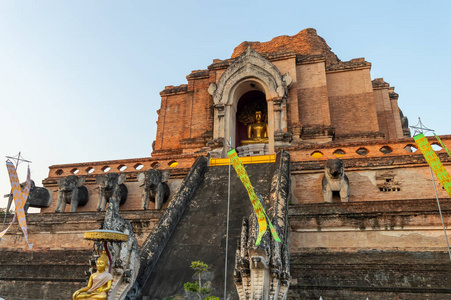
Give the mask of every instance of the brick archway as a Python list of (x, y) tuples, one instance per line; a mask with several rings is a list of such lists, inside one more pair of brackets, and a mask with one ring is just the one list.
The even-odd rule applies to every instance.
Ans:
[(214, 139), (224, 138), (226, 140), (232, 139), (232, 147), (236, 147), (235, 143), (236, 125), (236, 114), (238, 101), (242, 95), (249, 91), (255, 90), (259, 90), (265, 94), (268, 105), (268, 119), (269, 145), (270, 153), (274, 153), (274, 135), (287, 129), (286, 113), (286, 98), (288, 90), (292, 80), (289, 74), (282, 75), (278, 69), (270, 62), (249, 47), (246, 51), (231, 64), (222, 75), (216, 84), (211, 82), (208, 92), (212, 95), (214, 103), (214, 126), (213, 135)]

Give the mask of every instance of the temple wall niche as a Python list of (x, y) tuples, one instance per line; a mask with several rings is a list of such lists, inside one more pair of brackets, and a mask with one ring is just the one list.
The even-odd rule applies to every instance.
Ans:
[(318, 62), (316, 63), (298, 65), (296, 72), (298, 81), (297, 84), (297, 93), (299, 108), (299, 121), (303, 126), (314, 125), (321, 125), (330, 126), (331, 122), (330, 117), (329, 101), (328, 97), (327, 84), (325, 69), (325, 62)]
[(335, 128), (337, 136), (342, 135), (373, 132), (378, 132), (379, 128), (376, 110), (373, 95), (373, 91), (369, 68), (350, 71), (336, 72), (331, 72), (327, 73), (327, 82), (331, 119), (332, 124)]

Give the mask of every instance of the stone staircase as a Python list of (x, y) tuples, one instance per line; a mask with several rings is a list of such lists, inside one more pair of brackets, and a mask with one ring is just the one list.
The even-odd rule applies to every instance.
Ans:
[[(207, 167), (204, 175), (196, 182), (191, 183), (197, 187), (194, 194), (187, 203), (185, 210), (173, 232), (170, 236), (164, 250), (153, 268), (149, 277), (145, 278), (141, 291), (141, 298), (153, 300), (161, 300), (169, 298), (185, 297), (185, 299), (194, 299), (193, 295), (185, 294), (183, 283), (194, 280), (194, 271), (189, 267), (192, 261), (202, 261), (210, 266), (210, 271), (206, 273), (205, 282), (209, 281), (212, 294), (222, 298), (224, 285), (224, 268), (228, 182), (229, 166)], [(231, 174), (231, 191), (230, 218), (227, 284), (227, 299), (239, 299), (233, 279), (237, 242), (240, 237), (243, 217), (247, 217), (253, 210), (246, 190), (232, 167)], [(261, 194), (263, 198), (267, 199), (271, 191), (274, 174), (280, 171), (277, 163), (246, 164), (246, 170), (257, 193)], [(145, 251), (147, 242), (144, 242), (143, 254), (155, 252), (150, 250)], [(166, 223), (164, 215), (160, 222)], [(146, 261), (141, 253), (141, 262)], [(150, 264), (153, 260), (146, 259)]]

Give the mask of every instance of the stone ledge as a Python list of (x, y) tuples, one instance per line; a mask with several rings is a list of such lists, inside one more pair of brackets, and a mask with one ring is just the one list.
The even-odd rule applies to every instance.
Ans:
[(359, 140), (361, 143), (361, 139), (382, 140), (385, 138), (385, 134), (382, 132), (359, 132), (361, 133), (347, 134), (335, 135), (335, 140), (336, 142), (345, 141)]
[(209, 71), (208, 69), (206, 70), (196, 70), (192, 71), (189, 75), (186, 76), (186, 79), (189, 80), (198, 79), (209, 78)]
[(363, 69), (370, 69), (371, 67), (371, 63), (367, 62), (364, 58), (357, 58), (349, 61), (344, 62), (340, 62), (336, 64), (330, 65), (326, 67), (326, 72), (329, 73), (345, 71)]
[(297, 55), (296, 58), (296, 63), (297, 65), (308, 64), (323, 62), (326, 62), (326, 59), (324, 55)]
[[(103, 161), (65, 164), (53, 165), (49, 167), (49, 176), (43, 181), (45, 184), (50, 183), (55, 183), (58, 178), (73, 174), (78, 176), (93, 177), (100, 174), (106, 174), (102, 169), (110, 166), (109, 172), (125, 173), (129, 178), (136, 177), (136, 174), (147, 170), (151, 168), (157, 168), (163, 170), (169, 170), (171, 175), (180, 173), (185, 174), (195, 160), (200, 155), (194, 154), (181, 154), (181, 150), (177, 151), (172, 150), (166, 151), (157, 150), (152, 153), (153, 157), (130, 159), (126, 159)], [(169, 166), (173, 161), (177, 161), (179, 163), (177, 167), (172, 168)], [(120, 171), (121, 167), (126, 167), (126, 170)], [(142, 169), (135, 169), (142, 164)], [(77, 173), (71, 172), (78, 169)]]
[[(341, 215), (360, 214), (371, 214), (394, 213), (404, 214), (407, 213), (427, 213), (431, 212), (436, 213), (438, 212), (436, 199), (412, 199), (408, 200), (399, 200), (377, 201), (352, 202), (344, 203), (320, 203), (298, 204), (291, 204), (289, 207), (289, 217), (318, 215), (331, 216), (337, 217)], [(448, 198), (441, 198), (441, 207), (443, 212), (451, 213), (451, 203)]]
[(390, 84), (384, 81), (383, 78), (374, 78), (376, 79), (372, 80), (372, 85), (373, 89), (377, 89), (388, 88), (390, 87)]
[(182, 94), (187, 92), (188, 85), (186, 84), (181, 84), (183, 85), (175, 86), (166, 86), (164, 90), (160, 92), (160, 96), (165, 96), (177, 94)]
[(389, 94), (389, 98), (395, 100), (397, 100), (399, 98), (399, 94), (398, 94), (395, 92), (390, 92)]

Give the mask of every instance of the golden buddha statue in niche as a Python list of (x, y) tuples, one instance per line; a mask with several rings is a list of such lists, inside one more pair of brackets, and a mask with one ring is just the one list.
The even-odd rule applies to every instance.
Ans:
[(89, 279), (88, 286), (78, 290), (73, 294), (73, 300), (84, 299), (107, 299), (107, 292), (111, 289), (111, 285), (113, 277), (110, 273), (106, 271), (108, 264), (108, 258), (104, 250), (103, 253), (97, 260), (96, 264), (97, 272), (91, 275)]
[(256, 110), (255, 115), (256, 122), (248, 125), (247, 128), (247, 140), (243, 140), (241, 141), (241, 145), (245, 145), (261, 143), (268, 143), (268, 127), (267, 123), (262, 122), (262, 113), (261, 111), (257, 111)]

